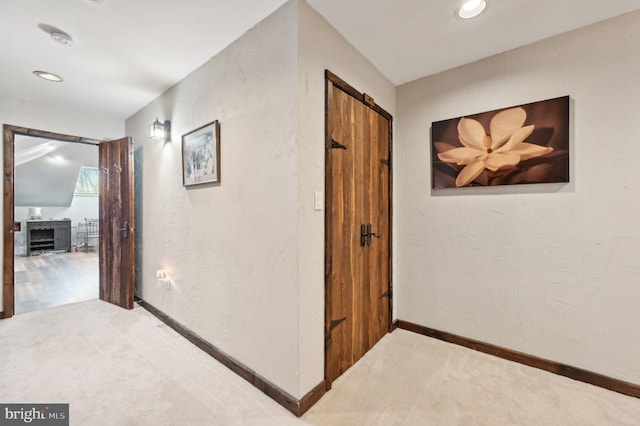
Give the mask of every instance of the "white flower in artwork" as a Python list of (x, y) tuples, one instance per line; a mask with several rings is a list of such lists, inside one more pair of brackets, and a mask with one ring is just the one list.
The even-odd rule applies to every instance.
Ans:
[(486, 169), (494, 172), (500, 169), (517, 166), (521, 161), (545, 155), (552, 151), (553, 147), (546, 147), (525, 142), (534, 130), (534, 125), (522, 127), (526, 120), (526, 113), (523, 108), (518, 107), (501, 111), (490, 120), (489, 136), (482, 125), (474, 119), (464, 118), (460, 119), (457, 127), (459, 140), (463, 146), (438, 153), (439, 159), (444, 162), (465, 166), (458, 175), (455, 182), (457, 187), (465, 186), (472, 182)]

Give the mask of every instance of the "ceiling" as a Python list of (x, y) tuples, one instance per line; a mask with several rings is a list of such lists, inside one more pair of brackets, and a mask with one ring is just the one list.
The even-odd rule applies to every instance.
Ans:
[[(55, 105), (60, 108), (82, 108), (125, 119), (156, 98), (283, 4), (284, 0), (11, 0), (0, 0), (0, 96)], [(457, 0), (309, 0), (309, 4), (321, 14), (396, 85), (458, 66), (551, 36), (640, 8), (639, 0), (492, 0), (484, 14), (470, 22), (453, 18)], [(52, 26), (73, 36), (74, 44), (70, 47), (56, 43), (48, 36)], [(66, 80), (62, 83), (52, 83), (37, 78), (31, 73), (35, 70), (44, 70), (61, 75)]]
[(15, 206), (46, 206), (69, 207), (73, 199), (77, 180), (81, 167), (98, 168), (98, 148), (94, 145), (56, 141), (40, 138), (17, 135), (15, 146), (15, 176), (14, 180)]

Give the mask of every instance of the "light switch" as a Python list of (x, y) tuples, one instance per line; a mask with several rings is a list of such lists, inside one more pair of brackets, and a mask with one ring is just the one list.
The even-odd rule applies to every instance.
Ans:
[(316, 211), (320, 211), (323, 210), (324, 202), (323, 197), (323, 193), (320, 191), (316, 191), (315, 194), (315, 209)]

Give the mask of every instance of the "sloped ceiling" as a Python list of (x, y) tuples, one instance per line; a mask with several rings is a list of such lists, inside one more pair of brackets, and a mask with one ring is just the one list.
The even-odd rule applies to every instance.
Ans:
[(98, 146), (77, 143), (63, 142), (31, 137), (17, 136), (15, 142), (15, 206), (30, 207), (67, 207), (71, 205), (79, 172), (81, 166), (98, 168)]

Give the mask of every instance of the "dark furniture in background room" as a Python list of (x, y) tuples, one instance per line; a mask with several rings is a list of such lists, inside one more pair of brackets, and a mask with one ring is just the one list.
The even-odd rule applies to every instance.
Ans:
[(71, 220), (29, 220), (26, 222), (27, 240), (27, 256), (53, 250), (71, 252)]

